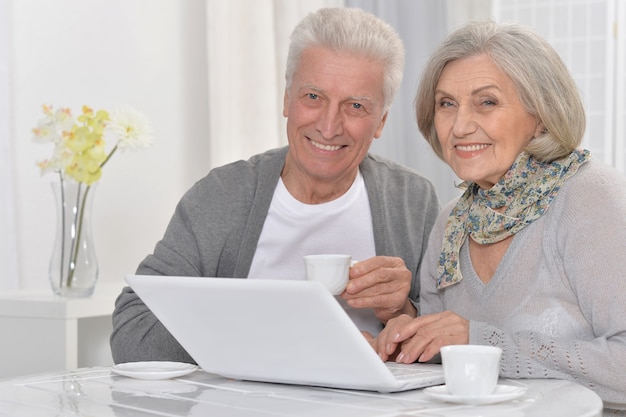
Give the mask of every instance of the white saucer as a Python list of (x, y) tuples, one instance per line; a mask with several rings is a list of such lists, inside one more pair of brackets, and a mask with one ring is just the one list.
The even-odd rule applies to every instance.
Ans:
[(525, 387), (506, 385), (497, 385), (493, 393), (489, 395), (481, 397), (475, 397), (455, 396), (450, 393), (445, 385), (435, 386), (424, 389), (424, 393), (430, 397), (448, 402), (464, 404), (477, 405), (491, 404), (514, 399), (522, 396), (526, 392), (527, 388)]
[(156, 361), (150, 361), (146, 362), (131, 362), (118, 364), (111, 367), (112, 371), (117, 374), (137, 379), (151, 380), (168, 379), (177, 377), (189, 374), (195, 371), (199, 367), (191, 364), (178, 362)]

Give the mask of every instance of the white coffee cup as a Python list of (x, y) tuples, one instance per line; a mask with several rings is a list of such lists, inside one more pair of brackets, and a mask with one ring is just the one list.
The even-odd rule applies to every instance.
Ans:
[(487, 396), (493, 393), (497, 385), (499, 374), (502, 349), (498, 347), (482, 345), (450, 345), (440, 348), (445, 382), (447, 390), (453, 395), (463, 397), (478, 397)]
[(342, 293), (346, 287), (349, 279), (349, 269), (351, 265), (351, 255), (339, 254), (318, 254), (314, 255), (308, 255), (304, 256), (305, 267), (306, 271), (306, 276), (308, 280), (317, 281), (321, 283), (334, 295), (338, 295)]

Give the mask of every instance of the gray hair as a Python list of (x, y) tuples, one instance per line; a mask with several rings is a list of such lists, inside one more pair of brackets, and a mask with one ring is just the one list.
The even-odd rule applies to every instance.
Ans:
[(449, 62), (478, 55), (485, 54), (511, 79), (523, 105), (528, 113), (538, 118), (544, 125), (544, 133), (530, 141), (526, 151), (539, 160), (549, 162), (566, 156), (580, 145), (585, 131), (585, 111), (575, 82), (558, 54), (550, 44), (528, 28), (515, 24), (497, 24), (491, 21), (469, 23), (449, 35), (430, 58), (422, 75), (415, 100), (416, 113), (419, 130), (439, 157), (443, 159), (442, 150), (434, 126), (435, 104), (435, 90), (444, 67)]
[(286, 67), (286, 84), (289, 88), (304, 51), (312, 47), (320, 47), (365, 57), (381, 62), (384, 68), (383, 90), (385, 109), (389, 108), (402, 80), (404, 66), (405, 52), (403, 42), (395, 30), (389, 25), (374, 15), (357, 8), (322, 8), (313, 13), (309, 13), (296, 27), (292, 33)]

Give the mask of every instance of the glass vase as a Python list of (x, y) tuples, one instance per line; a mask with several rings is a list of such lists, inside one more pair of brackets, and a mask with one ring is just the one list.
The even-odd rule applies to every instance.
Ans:
[(50, 263), (49, 276), (51, 286), (54, 293), (60, 296), (75, 297), (87, 297), (93, 294), (98, 277), (98, 265), (91, 227), (92, 205), (96, 188), (95, 184), (90, 186), (86, 184), (67, 180), (52, 183), (57, 211), (56, 235)]

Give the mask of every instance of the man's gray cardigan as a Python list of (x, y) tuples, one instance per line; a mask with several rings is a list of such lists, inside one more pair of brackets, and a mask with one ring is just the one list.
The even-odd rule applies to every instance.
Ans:
[[(247, 277), (270, 204), (283, 167), (288, 146), (256, 155), (246, 161), (239, 161), (214, 169), (187, 192), (179, 203), (162, 240), (158, 242), (152, 255), (147, 256), (137, 269), (137, 274), (213, 277)], [(369, 154), (360, 166), (368, 194), (371, 208), (376, 255), (401, 257), (414, 276), (410, 297), (415, 304), (419, 301), (419, 277), (418, 272), (429, 234), (439, 210), (439, 205), (434, 188), (431, 183), (413, 171), (392, 161)], [(184, 350), (130, 288), (125, 288), (117, 299), (113, 317), (112, 350), (114, 362), (161, 360), (195, 362)]]

